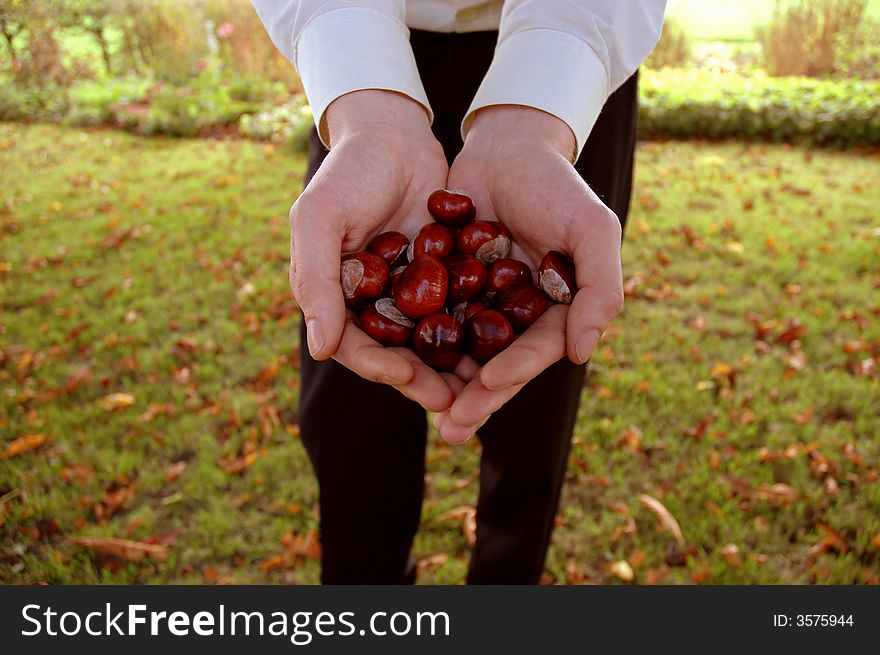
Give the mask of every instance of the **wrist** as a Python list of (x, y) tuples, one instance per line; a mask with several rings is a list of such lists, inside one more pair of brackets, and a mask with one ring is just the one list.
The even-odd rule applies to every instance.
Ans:
[(471, 146), (480, 145), (493, 148), (503, 144), (536, 145), (551, 148), (573, 164), (577, 146), (575, 136), (568, 124), (551, 114), (536, 108), (520, 105), (494, 105), (479, 109), (475, 113), (466, 137), (466, 144)]
[(392, 134), (408, 141), (417, 140), (431, 135), (430, 119), (426, 108), (408, 96), (394, 91), (366, 89), (345, 94), (334, 100), (327, 108), (322, 122), (326, 122), (327, 140), (331, 148), (341, 141), (357, 134)]

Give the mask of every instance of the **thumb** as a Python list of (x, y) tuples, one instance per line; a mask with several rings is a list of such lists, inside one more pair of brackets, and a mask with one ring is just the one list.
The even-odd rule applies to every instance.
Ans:
[(323, 360), (330, 358), (337, 350), (345, 324), (345, 306), (340, 281), (340, 267), (342, 236), (336, 219), (326, 209), (322, 210), (306, 196), (301, 196), (291, 209), (291, 250), (290, 279), (292, 290), (303, 313), (306, 324), (309, 351), (313, 358)]

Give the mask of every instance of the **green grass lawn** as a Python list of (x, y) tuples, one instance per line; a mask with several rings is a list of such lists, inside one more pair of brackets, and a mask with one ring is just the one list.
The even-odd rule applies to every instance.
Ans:
[[(296, 427), (298, 319), (287, 285), (287, 209), (301, 187), (303, 157), (249, 142), (146, 139), (118, 132), (3, 124), (0, 135), (0, 435), (0, 582), (316, 582), (319, 572), (309, 534), (317, 525), (317, 491)], [(649, 143), (640, 145), (633, 209), (624, 249), (628, 304), (599, 349), (583, 397), (566, 489), (545, 577), (553, 582), (614, 582), (633, 573), (636, 583), (877, 582), (880, 568), (880, 378), (880, 230), (880, 157), (863, 154), (744, 144)], [(469, 554), (464, 523), (474, 499), (479, 441), (453, 448), (433, 440), (430, 450), (428, 496), (415, 549), (425, 582), (461, 583)], [(84, 537), (116, 537), (142, 543), (158, 557), (130, 563), (77, 541)], [(639, 495), (661, 502), (682, 528), (681, 545)]]

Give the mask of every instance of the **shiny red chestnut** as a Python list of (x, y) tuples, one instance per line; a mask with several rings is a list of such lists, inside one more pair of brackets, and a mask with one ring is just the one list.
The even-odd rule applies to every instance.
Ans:
[(409, 245), (409, 240), (404, 234), (394, 231), (388, 231), (375, 236), (366, 247), (366, 251), (377, 255), (383, 258), (390, 268), (406, 263), (406, 259), (404, 255)]
[(488, 309), (475, 313), (465, 325), (465, 341), (468, 354), (476, 361), (482, 364), (487, 362), (511, 344), (515, 337), (513, 328), (508, 320), (498, 311)]
[(539, 269), (539, 285), (548, 296), (556, 303), (570, 304), (577, 290), (575, 268), (571, 259), (559, 251), (550, 251), (542, 259)]
[(429, 213), (437, 221), (451, 227), (460, 227), (474, 218), (475, 214), (475, 208), (472, 198), (462, 191), (441, 189), (433, 192), (428, 198), (427, 205)]
[(380, 297), (388, 284), (390, 277), (390, 272), (387, 263), (379, 256), (372, 253), (361, 252), (343, 256), (341, 264), (340, 280), (346, 304), (352, 308), (358, 309), (364, 306), (369, 302)]
[(510, 251), (511, 243), (511, 236), (509, 230), (501, 223), (497, 221), (487, 221), (475, 220), (465, 225), (458, 234), (457, 245), (459, 254), (472, 254), (485, 264), (507, 257)]
[(399, 275), (393, 286), (392, 294), (398, 309), (411, 319), (417, 319), (442, 309), (446, 300), (448, 289), (448, 275), (442, 262), (436, 257), (429, 255), (419, 255), (414, 258)]
[(469, 299), (477, 295), (482, 290), (487, 278), (486, 268), (476, 257), (469, 255), (457, 255), (447, 259), (444, 263), (448, 271), (449, 277), (449, 286), (447, 302), (458, 303)]
[(497, 310), (507, 318), (516, 332), (523, 332), (542, 315), (548, 306), (548, 299), (542, 290), (529, 281), (505, 289), (497, 293), (493, 300), (493, 304)]
[(521, 282), (527, 281), (531, 281), (532, 277), (531, 270), (528, 265), (521, 261), (510, 258), (503, 258), (491, 263), (487, 270), (487, 280), (484, 290), (488, 297), (501, 290)]
[(415, 324), (398, 309), (391, 298), (382, 298), (366, 306), (360, 316), (361, 327), (366, 334), (384, 346), (405, 346), (410, 342)]
[(448, 371), (454, 369), (463, 355), (464, 331), (462, 325), (451, 316), (445, 313), (436, 312), (422, 318), (416, 326), (413, 338), (413, 346), (416, 353), (423, 361), (434, 369)]
[(430, 223), (423, 226), (410, 245), (407, 254), (409, 261), (412, 261), (415, 256), (422, 255), (432, 255), (441, 258), (445, 258), (452, 254), (455, 246), (455, 237), (450, 228), (438, 223)]
[(452, 315), (457, 321), (463, 325), (474, 315), (479, 312), (490, 308), (487, 302), (481, 298), (475, 298), (468, 301), (459, 303), (452, 308)]

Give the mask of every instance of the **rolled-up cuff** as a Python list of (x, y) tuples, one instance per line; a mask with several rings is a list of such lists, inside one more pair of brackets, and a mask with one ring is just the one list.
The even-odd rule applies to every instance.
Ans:
[(433, 122), (433, 114), (421, 81), (409, 41), (406, 26), (381, 13), (361, 8), (347, 8), (330, 11), (317, 17), (306, 26), (295, 45), (295, 63), (305, 89), (321, 139), (325, 146), (329, 145), (324, 113), (329, 104), (342, 95), (356, 90), (371, 89), (391, 90), (407, 95), (424, 106)]
[(470, 126), (474, 112), (484, 107), (505, 104), (530, 106), (554, 115), (566, 123), (575, 135), (576, 143), (575, 160), (580, 153), (608, 95), (609, 84), (607, 71), (600, 58), (587, 43), (569, 33), (548, 29), (535, 29), (515, 33), (500, 42), (491, 65), (462, 123), (461, 130), (464, 139)]

